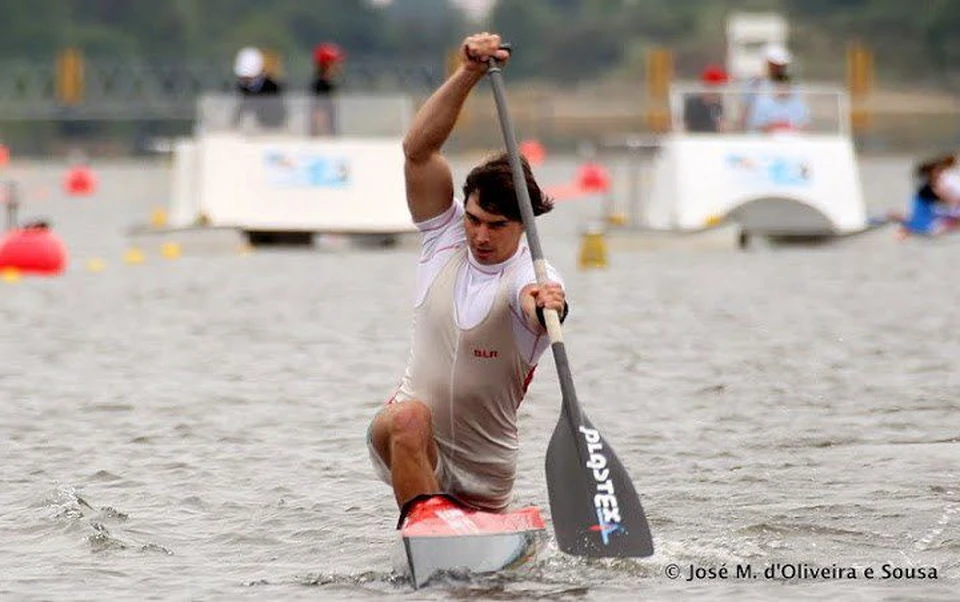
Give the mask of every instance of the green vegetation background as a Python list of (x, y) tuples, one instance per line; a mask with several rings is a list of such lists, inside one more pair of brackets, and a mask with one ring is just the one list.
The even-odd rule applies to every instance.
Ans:
[(558, 81), (586, 81), (642, 71), (644, 50), (654, 44), (673, 48), (677, 74), (694, 76), (705, 63), (722, 58), (725, 15), (736, 10), (778, 11), (788, 17), (791, 27), (790, 45), (798, 57), (798, 66), (806, 78), (837, 79), (844, 77), (844, 51), (849, 41), (858, 39), (874, 50), (880, 80), (921, 83), (949, 89), (960, 80), (960, 3), (956, 0), (641, 0), (499, 0), (484, 23), (474, 23), (448, 0), (395, 0), (384, 8), (366, 0), (30, 0), (0, 0), (0, 58), (46, 61), (66, 46), (78, 46), (91, 58), (122, 58), (151, 62), (216, 61), (228, 66), (239, 46), (254, 45), (279, 51), (287, 63), (308, 62), (310, 49), (321, 40), (333, 40), (344, 46), (353, 59), (439, 63), (466, 33), (479, 28), (499, 31), (516, 43), (518, 50), (512, 69), (513, 76)]

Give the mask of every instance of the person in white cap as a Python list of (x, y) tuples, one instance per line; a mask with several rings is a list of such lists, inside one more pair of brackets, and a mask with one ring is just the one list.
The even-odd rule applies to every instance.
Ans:
[(810, 112), (800, 93), (793, 87), (788, 76), (784, 71), (774, 77), (773, 90), (754, 96), (747, 119), (746, 126), (747, 131), (769, 133), (801, 131), (810, 125)]
[(785, 48), (779, 45), (771, 45), (766, 48), (765, 57), (767, 64), (767, 70), (768, 80), (772, 81), (776, 81), (781, 75), (786, 73), (792, 59), (790, 52)]
[(742, 98), (743, 107), (739, 121), (741, 129), (747, 126), (754, 108), (758, 96), (772, 94), (774, 90), (782, 88), (790, 79), (788, 68), (792, 61), (792, 55), (787, 49), (778, 44), (769, 44), (764, 51), (764, 56), (766, 63), (766, 75), (749, 80)]
[(236, 90), (243, 97), (238, 106), (233, 125), (238, 126), (245, 112), (250, 111), (255, 115), (261, 126), (278, 127), (286, 121), (286, 111), (279, 97), (283, 90), (283, 86), (266, 72), (264, 56), (259, 49), (252, 47), (244, 47), (237, 53), (234, 63), (234, 73), (236, 77)]
[(241, 93), (247, 95), (264, 95), (277, 94), (282, 91), (282, 85), (267, 74), (265, 70), (265, 62), (263, 54), (259, 49), (252, 47), (244, 47), (237, 53), (234, 64), (234, 73), (237, 78), (237, 90)]

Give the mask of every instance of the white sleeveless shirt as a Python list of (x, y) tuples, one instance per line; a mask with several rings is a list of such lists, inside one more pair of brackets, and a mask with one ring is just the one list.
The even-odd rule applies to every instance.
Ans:
[[(478, 264), (469, 253), (463, 221), (464, 212), (461, 203), (455, 202), (449, 210), (430, 220), (417, 224), (422, 233), (411, 353), (404, 377), (394, 398), (397, 402), (416, 398), (431, 407), (435, 439), (445, 467), (451, 472), (451, 492), (473, 505), (498, 510), (508, 506), (515, 476), (518, 447), (517, 411), (538, 359), (549, 343), (545, 335), (530, 331), (519, 305), (519, 291), (536, 280), (528, 247), (523, 243), (512, 257), (499, 265)], [(563, 284), (553, 267), (548, 267), (549, 279)]]

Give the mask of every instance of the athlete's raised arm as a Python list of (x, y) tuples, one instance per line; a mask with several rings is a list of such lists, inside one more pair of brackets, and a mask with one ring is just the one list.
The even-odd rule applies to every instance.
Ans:
[(417, 112), (403, 142), (407, 203), (414, 222), (422, 222), (442, 213), (451, 205), (454, 195), (452, 174), (449, 164), (439, 151), (451, 133), (463, 106), (471, 90), (485, 76), (488, 58), (494, 57), (503, 62), (509, 57), (508, 52), (500, 49), (501, 40), (498, 35), (484, 32), (466, 38), (460, 48), (460, 66), (431, 96)]

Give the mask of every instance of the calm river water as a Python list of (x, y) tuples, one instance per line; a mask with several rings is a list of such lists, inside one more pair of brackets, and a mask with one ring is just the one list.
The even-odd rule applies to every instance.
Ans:
[[(64, 277), (0, 284), (0, 534), (0, 599), (18, 600), (192, 599), (585, 599), (956, 599), (960, 592), (960, 394), (957, 277), (960, 243), (895, 242), (889, 232), (823, 247), (613, 254), (605, 270), (577, 271), (579, 232), (600, 211), (595, 201), (568, 201), (540, 222), (545, 253), (564, 272), (573, 304), (566, 339), (581, 402), (633, 476), (651, 522), (657, 553), (643, 560), (583, 561), (548, 548), (536, 564), (517, 574), (469, 581), (449, 580), (416, 592), (394, 572), (396, 515), (390, 491), (372, 476), (363, 439), (368, 422), (400, 376), (406, 359), (416, 254), (407, 248), (202, 253), (167, 261), (150, 252), (140, 266), (123, 263), (124, 229), (166, 202), (170, 189), (165, 163), (96, 164), (101, 190), (93, 198), (64, 198), (56, 188), (64, 166), (37, 163), (12, 168), (25, 191), (24, 216), (49, 216), (71, 250), (72, 265)], [(522, 411), (522, 460), (515, 501), (548, 507), (542, 460), (559, 411), (559, 390), (551, 357), (546, 355)], [(862, 165), (864, 188), (874, 210), (903, 205), (910, 186), (906, 159), (866, 159)], [(567, 157), (539, 170), (545, 183), (563, 182), (577, 165)], [(731, 578), (687, 580), (689, 569), (729, 569)], [(808, 571), (824, 567), (853, 578), (812, 578)], [(937, 572), (937, 580), (906, 579), (919, 567)], [(748, 563), (759, 576), (753, 580), (732, 576)], [(106, 264), (100, 273), (84, 269), (95, 256)]]

